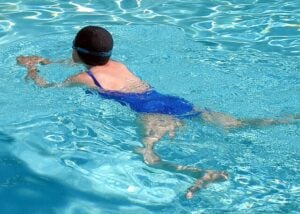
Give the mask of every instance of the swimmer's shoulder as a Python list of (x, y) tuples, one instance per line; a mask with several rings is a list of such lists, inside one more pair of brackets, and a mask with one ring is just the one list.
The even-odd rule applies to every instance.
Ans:
[(150, 88), (150, 86), (139, 77), (130, 70), (125, 64), (118, 62), (115, 61), (116, 65), (123, 74), (124, 72), (124, 77), (126, 84), (123, 89), (123, 92), (132, 93), (143, 93), (149, 90)]
[[(112, 83), (111, 87), (109, 87), (109, 83), (107, 84), (108, 88), (113, 89), (120, 92), (129, 93), (139, 93), (147, 91), (150, 88), (148, 84), (142, 80), (129, 69), (124, 63), (113, 60), (110, 60), (108, 64), (107, 65), (107, 69), (105, 73), (107, 72), (107, 75), (111, 77), (107, 79), (114, 80), (110, 83)], [(105, 80), (102, 82), (105, 89), (105, 83), (107, 83)], [(101, 77), (99, 78), (101, 82)]]
[(86, 71), (80, 71), (80, 72), (71, 76), (66, 79), (64, 83), (65, 85), (74, 86), (79, 85), (92, 86), (94, 85), (92, 80), (91, 79), (87, 74)]
[[(120, 62), (111, 60), (108, 63), (102, 66), (94, 66), (89, 69), (93, 75), (104, 89), (106, 90), (124, 92), (143, 92), (149, 90), (149, 85), (143, 81), (129, 70), (126, 65)], [(91, 77), (87, 73), (87, 71), (82, 71), (72, 76), (67, 79), (67, 83), (74, 85), (84, 85), (95, 89), (95, 84)]]
[(108, 63), (108, 66), (112, 68), (114, 70), (116, 70), (128, 72), (132, 73), (124, 63), (118, 61), (112, 60), (111, 59)]

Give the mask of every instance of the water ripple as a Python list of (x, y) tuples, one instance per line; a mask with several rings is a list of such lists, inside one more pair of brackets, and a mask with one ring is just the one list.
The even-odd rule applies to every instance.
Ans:
[[(14, 3), (0, 3), (0, 10), (4, 12), (0, 17), (0, 33), (5, 35), (9, 33), (14, 26), (14, 31), (21, 33), (27, 30), (23, 28), (29, 24), (29, 20), (39, 26), (36, 30), (43, 28), (43, 24), (50, 24), (54, 31), (71, 26), (76, 26), (83, 21), (90, 24), (158, 24), (174, 25), (185, 30), (188, 35), (196, 41), (205, 41), (206, 44), (213, 43), (220, 44), (217, 46), (209, 46), (210, 49), (233, 49), (230, 47), (239, 44), (238, 48), (245, 47), (264, 51), (269, 50), (290, 55), (299, 55), (299, 45), (295, 45), (300, 36), (299, 25), (299, 3), (295, 0), (288, 1), (278, 0), (274, 0), (271, 5), (269, 2), (255, 0), (246, 3), (238, 1), (234, 2), (230, 1), (212, 1), (208, 2), (200, 1), (196, 3), (193, 1), (184, 1), (180, 0), (174, 1), (166, 0), (158, 2), (142, 1), (129, 1), (115, 0), (117, 1), (105, 2), (100, 4), (88, 2), (76, 3), (72, 1), (67, 2), (51, 1), (45, 1), (42, 3), (25, 1)], [(268, 46), (277, 47), (272, 49)], [(259, 41), (259, 45), (255, 44)]]
[[(138, 205), (139, 212), (149, 206), (152, 211), (165, 210), (169, 213), (192, 213), (221, 211), (228, 212), (278, 212), (287, 213), (292, 210), (299, 210), (298, 202), (300, 197), (299, 176), (299, 126), (295, 125), (258, 130), (241, 130), (236, 132), (224, 133), (209, 126), (192, 121), (186, 122), (187, 128), (180, 131), (171, 144), (168, 138), (163, 138), (156, 151), (165, 159), (177, 163), (193, 165), (203, 168), (226, 170), (230, 173), (230, 181), (220, 184), (213, 185), (199, 193), (191, 203), (181, 199), (184, 191), (194, 180), (188, 176), (178, 175), (146, 166), (138, 155), (131, 151), (140, 144), (140, 136), (135, 114), (125, 107), (92, 95), (88, 97), (82, 89), (52, 89), (40, 90), (23, 82), (24, 70), (15, 66), (15, 56), (22, 54), (34, 53), (58, 59), (69, 55), (73, 33), (83, 25), (92, 24), (123, 25), (110, 27), (116, 39), (116, 58), (120, 59), (159, 90), (183, 96), (197, 105), (206, 106), (242, 117), (264, 117), (299, 112), (299, 57), (290, 55), (299, 55), (299, 1), (271, 1), (253, 0), (245, 2), (235, 1), (157, 1), (105, 1), (100, 4), (93, 1), (71, 2), (54, 0), (41, 2), (24, 0), (16, 3), (0, 3), (0, 26), (1, 44), (0, 57), (4, 71), (1, 80), (1, 125), (14, 137), (14, 141), (4, 140), (3, 145), (8, 146), (11, 152), (39, 176), (48, 175), (77, 189), (109, 196), (116, 195)], [(44, 66), (42, 73), (47, 78), (58, 81), (75, 71), (62, 66)], [(4, 177), (0, 182), (2, 188), (15, 186), (25, 181), (17, 175)], [(20, 165), (12, 159), (1, 158), (0, 164), (2, 168)], [(178, 28), (183, 29), (192, 40), (188, 39)], [(15, 40), (19, 35), (23, 39)], [(132, 205), (125, 204), (125, 209)]]

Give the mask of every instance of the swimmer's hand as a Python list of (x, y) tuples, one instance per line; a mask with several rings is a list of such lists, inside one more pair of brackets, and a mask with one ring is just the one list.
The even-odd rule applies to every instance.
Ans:
[(37, 68), (33, 66), (33, 67), (28, 68), (27, 75), (26, 74), (25, 80), (29, 80), (31, 79), (37, 86), (42, 87), (54, 87), (58, 85), (59, 84), (51, 83), (47, 83), (43, 78), (38, 75), (38, 70)]
[(72, 60), (74, 59), (63, 59), (65, 60), (54, 61), (50, 63), (54, 63), (63, 64), (70, 66), (74, 66), (78, 64)]
[(17, 64), (23, 66), (27, 68), (32, 68), (37, 64), (45, 65), (50, 63), (50, 61), (44, 58), (37, 56), (19, 56), (15, 59), (17, 60)]
[(34, 79), (38, 76), (37, 75), (38, 70), (35, 68), (29, 68), (27, 72), (27, 74), (25, 78), (26, 80), (30, 79)]

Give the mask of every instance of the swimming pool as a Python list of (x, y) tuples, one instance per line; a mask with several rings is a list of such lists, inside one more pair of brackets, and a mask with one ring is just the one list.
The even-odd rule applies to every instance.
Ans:
[[(209, 125), (188, 120), (171, 142), (167, 137), (161, 140), (156, 149), (163, 159), (177, 163), (208, 169), (226, 170), (231, 177), (228, 181), (212, 185), (201, 191), (191, 200), (184, 199), (184, 191), (195, 180), (188, 176), (152, 168), (144, 164), (139, 156), (132, 151), (135, 147), (140, 145), (140, 128), (136, 121), (136, 115), (127, 108), (113, 102), (86, 95), (82, 88), (61, 89), (40, 89), (24, 81), (25, 69), (16, 66), (15, 57), (22, 54), (37, 54), (54, 59), (69, 58), (73, 36), (80, 27), (91, 24), (104, 26), (112, 32), (115, 39), (113, 57), (127, 64), (130, 69), (161, 92), (181, 96), (199, 106), (229, 113), (237, 117), (248, 118), (265, 117), (270, 118), (300, 112), (300, 100), (299, 51), (300, 41), (299, 18), (299, 3), (295, 0), (284, 1), (242, 0), (220, 1), (179, 1), (121, 0), (96, 2), (91, 0), (71, 1), (46, 0), (42, 2), (24, 0), (24, 1), (0, 3), (0, 60), (2, 68), (0, 80), (1, 125), (0, 130), (1, 155), (0, 160), (0, 195), (2, 213), (214, 213), (299, 212), (300, 187), (299, 164), (300, 139), (299, 124), (295, 124), (257, 129), (245, 129), (226, 132)], [(41, 73), (48, 81), (59, 81), (83, 68), (54, 64), (42, 68)]]

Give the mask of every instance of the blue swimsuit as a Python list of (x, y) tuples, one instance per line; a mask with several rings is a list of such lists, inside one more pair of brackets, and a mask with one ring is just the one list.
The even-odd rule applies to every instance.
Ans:
[(129, 93), (115, 92), (105, 91), (91, 72), (92, 71), (85, 71), (92, 79), (97, 87), (99, 88), (98, 93), (104, 98), (108, 99), (112, 99), (124, 105), (129, 106), (133, 110), (140, 113), (152, 113), (161, 114), (172, 115), (178, 118), (188, 118), (201, 115), (201, 111), (196, 111), (191, 103), (184, 99), (179, 97), (161, 94), (153, 90), (149, 90), (143, 93)]

